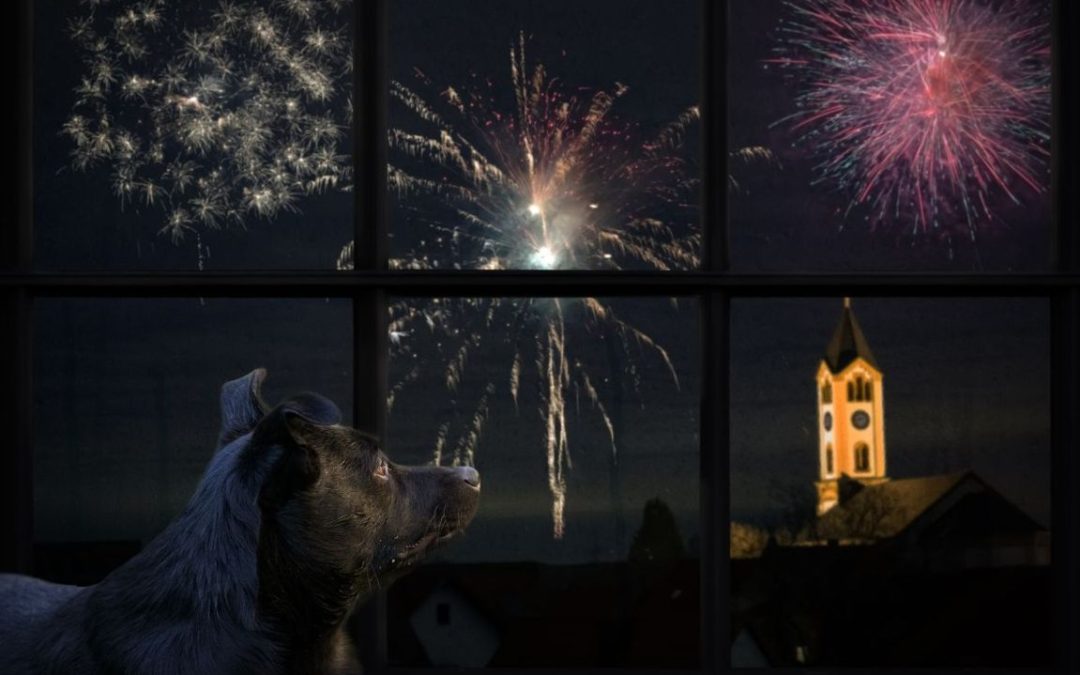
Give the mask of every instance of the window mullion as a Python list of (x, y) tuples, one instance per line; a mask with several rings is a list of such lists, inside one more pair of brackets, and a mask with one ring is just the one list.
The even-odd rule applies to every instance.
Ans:
[(1076, 456), (1080, 436), (1078, 432), (1076, 411), (1080, 408), (1080, 300), (1080, 289), (1074, 287), (1055, 296), (1052, 311), (1052, 356), (1053, 372), (1051, 396), (1052, 413), (1051, 417), (1052, 467), (1051, 473), (1052, 521), (1050, 528), (1052, 535), (1051, 552), (1055, 597), (1054, 615), (1058, 666), (1065, 672), (1075, 672), (1080, 665), (1080, 646), (1074, 638), (1080, 616), (1078, 604), (1078, 582), (1075, 572), (1080, 553), (1080, 492), (1076, 489), (1080, 481), (1080, 463)]
[[(353, 64), (354, 196), (354, 270), (377, 273), (387, 268), (386, 179), (386, 115), (387, 109), (386, 0), (354, 0)], [(353, 353), (354, 425), (383, 439), (386, 419), (386, 385), (388, 356), (386, 294), (384, 288), (377, 284), (373, 287), (357, 288), (353, 296)], [(359, 657), (366, 671), (374, 673), (385, 669), (387, 664), (386, 592), (379, 591), (359, 609), (351, 625)]]
[(700, 157), (702, 166), (701, 212), (702, 243), (702, 271), (721, 272), (728, 270), (728, 240), (726, 210), (727, 161), (726, 50), (726, 12), (724, 3), (703, 0), (702, 63), (702, 93), (701, 108), (703, 139)]
[(354, 265), (356, 270), (373, 271), (385, 269), (387, 260), (386, 189), (386, 123), (387, 109), (386, 0), (356, 0), (354, 11), (353, 71), (353, 114), (354, 220), (355, 230)]
[(0, 352), (0, 380), (13, 389), (16, 395), (12, 404), (0, 407), (0, 423), (6, 431), (7, 444), (0, 456), (0, 510), (5, 516), (0, 523), (0, 541), (4, 541), (0, 557), (0, 570), (33, 573), (33, 554), (32, 433), (33, 429), (32, 406), (32, 299), (24, 289), (18, 289), (3, 294), (0, 298), (0, 315), (7, 318), (2, 335), (3, 348)]
[(729, 410), (728, 297), (723, 291), (711, 291), (703, 296), (701, 306), (702, 318), (701, 351), (703, 380), (700, 425), (700, 526), (702, 547), (700, 560), (702, 669), (706, 672), (725, 672), (730, 664), (730, 576), (730, 562), (727, 547), (729, 536), (728, 427)]
[[(0, 511), (3, 515), (0, 526), (0, 570), (32, 573), (33, 563), (32, 400), (32, 295), (21, 280), (0, 295), (0, 315), (5, 319), (0, 338), (0, 378), (14, 395), (14, 402), (1, 408), (0, 421), (7, 433), (8, 445), (0, 455)], [(28, 0), (16, 2), (13, 25), (17, 27), (16, 49), (17, 79), (16, 131), (14, 145), (15, 180), (7, 183), (14, 205), (0, 226), (0, 269), (26, 274), (31, 271), (33, 208), (33, 152), (31, 131), (33, 124), (33, 79), (32, 74), (33, 4)]]
[[(730, 534), (728, 469), (729, 463), (728, 422), (729, 412), (728, 295), (723, 289), (714, 288), (701, 295), (701, 359), (703, 375), (700, 426), (700, 527), (702, 544), (700, 562), (701, 606), (701, 671), (710, 673), (725, 672), (730, 668), (730, 562), (728, 544)], [(721, 186), (727, 186), (726, 26), (725, 4), (703, 0), (702, 5), (703, 18), (702, 45), (702, 189), (701, 194), (702, 272), (718, 274), (728, 270), (727, 193)]]

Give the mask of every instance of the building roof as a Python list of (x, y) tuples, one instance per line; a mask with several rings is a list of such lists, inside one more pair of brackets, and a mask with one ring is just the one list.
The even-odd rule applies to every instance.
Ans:
[(879, 367), (851, 307), (850, 300), (845, 298), (845, 303), (841, 317), (833, 336), (826, 348), (824, 359), (830, 370), (837, 374), (858, 358), (862, 358), (875, 368)]
[[(856, 481), (845, 476), (841, 480), (851, 481), (857, 492), (822, 515), (816, 522), (815, 532), (806, 534), (811, 538), (819, 540), (842, 539), (884, 539), (900, 535), (925, 513), (963, 482), (974, 481), (978, 486), (977, 492), (988, 497), (974, 502), (970, 500), (953, 506), (953, 510), (963, 514), (966, 509), (965, 503), (970, 502), (987, 518), (993, 512), (993, 527), (1010, 531), (1035, 531), (1043, 528), (987, 485), (973, 472), (971, 470), (923, 477), (892, 480), (868, 486), (859, 486)], [(978, 522), (979, 518), (966, 518), (965, 521)]]
[(864, 487), (845, 501), (835, 506), (820, 517), (817, 522), (817, 534), (820, 539), (869, 538), (886, 538), (894, 536), (905, 530), (910, 524), (967, 476), (969, 471), (923, 477), (893, 480)]

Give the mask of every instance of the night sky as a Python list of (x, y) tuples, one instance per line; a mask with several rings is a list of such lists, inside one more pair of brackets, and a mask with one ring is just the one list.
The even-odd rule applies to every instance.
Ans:
[[(42, 303), (37, 315), (36, 416), (39, 470), (36, 474), (36, 536), (43, 541), (122, 539), (147, 540), (183, 507), (209, 457), (217, 431), (217, 392), (222, 382), (260, 365), (270, 368), (268, 401), (305, 388), (332, 396), (344, 410), (350, 405), (351, 327), (347, 303), (312, 301), (184, 300), (59, 300)], [(638, 352), (616, 366), (623, 375), (612, 380), (610, 355), (599, 341), (576, 338), (570, 349), (591, 371), (619, 428), (617, 473), (621, 498), (612, 497), (612, 451), (600, 418), (580, 396), (572, 396), (569, 435), (574, 468), (569, 475), (566, 540), (553, 541), (535, 368), (526, 362), (517, 411), (504, 387), (512, 353), (495, 350), (473, 357), (458, 395), (450, 396), (438, 380), (444, 364), (430, 358), (422, 364), (429, 380), (398, 399), (389, 421), (388, 452), (403, 464), (429, 462), (438, 424), (470, 415), (486, 382), (500, 383), (476, 459), (485, 481), (483, 506), (466, 539), (442, 554), (454, 560), (532, 559), (558, 563), (624, 559), (646, 500), (661, 497), (676, 514), (684, 541), (693, 549), (698, 520), (698, 328), (695, 302), (661, 299), (613, 301), (621, 317), (657, 340), (670, 354), (680, 381), (677, 387), (657, 358)], [(437, 81), (458, 83), (478, 74), (509, 82), (509, 46), (524, 30), (531, 64), (543, 60), (550, 74), (583, 91), (624, 83), (630, 87), (616, 112), (626, 121), (654, 130), (698, 100), (698, 5), (693, 3), (470, 2), (394, 2), (390, 18), (390, 76), (406, 80), (417, 66)], [(163, 215), (157, 210), (122, 210), (110, 190), (107, 166), (79, 174), (66, 167), (70, 141), (59, 134), (81, 73), (78, 54), (63, 34), (64, 21), (77, 2), (41, 4), (37, 8), (36, 208), (38, 265), (43, 269), (192, 269), (198, 257), (190, 241), (178, 247), (156, 233)], [(341, 245), (351, 236), (351, 194), (335, 194), (300, 200), (301, 212), (203, 237), (212, 250), (205, 269), (332, 269)], [(585, 338), (580, 312), (569, 311), (570, 332)], [(391, 384), (403, 364), (391, 363)]]
[(350, 420), (352, 396), (352, 314), (347, 300), (155, 299), (40, 299), (35, 303), (34, 396), (34, 496), (35, 538), (39, 541), (147, 541), (183, 510), (213, 452), (220, 427), (219, 392), (221, 384), (262, 365), (270, 371), (263, 395), (273, 404), (298, 391), (315, 390), (334, 400)]
[[(694, 302), (682, 302), (677, 310), (665, 299), (614, 301), (621, 316), (655, 338), (673, 357), (681, 384), (677, 389), (656, 359), (643, 355), (627, 366), (642, 373), (641, 395), (634, 392), (629, 374), (618, 385), (607, 378), (612, 373), (604, 345), (582, 331), (581, 316), (570, 313), (571, 348), (595, 375), (619, 428), (617, 473), (622, 489), (621, 519), (613, 513), (611, 449), (599, 417), (583, 400), (580, 414), (571, 414), (569, 435), (574, 469), (570, 472), (566, 540), (553, 542), (534, 366), (527, 361), (523, 370), (523, 397), (516, 412), (505, 389), (513, 351), (486, 348), (470, 364), (467, 378), (457, 396), (447, 393), (430, 356), (420, 388), (432, 393), (396, 401), (389, 423), (390, 445), (410, 461), (427, 461), (440, 422), (460, 425), (469, 419), (484, 386), (491, 381), (500, 386), (477, 456), (477, 465), (486, 478), (482, 509), (466, 540), (442, 554), (454, 560), (525, 559), (564, 562), (623, 559), (646, 500), (661, 497), (675, 512), (685, 542), (697, 535), (698, 485), (698, 401), (697, 313)], [(615, 119), (638, 126), (645, 135), (674, 119), (699, 98), (699, 4), (690, 0), (663, 3), (641, 0), (510, 2), (503, 0), (410, 0), (390, 3), (389, 57), (391, 77), (418, 89), (414, 68), (434, 83), (423, 95), (437, 95), (447, 87), (484, 90), (491, 80), (494, 102), (508, 112), (513, 109), (509, 51), (524, 32), (528, 68), (541, 64), (560, 87), (585, 97), (597, 89), (611, 90), (617, 81), (630, 87), (611, 111)], [(389, 126), (407, 126), (415, 115), (391, 105)], [(399, 231), (402, 221), (392, 211), (390, 231), (398, 242), (414, 233)], [(412, 362), (391, 361), (391, 381), (407, 372)], [(434, 353), (433, 345), (420, 348), (421, 358)]]
[[(971, 469), (1045, 525), (1050, 526), (1050, 375), (1049, 302), (1038, 299), (913, 298), (909, 299), (854, 298), (853, 309), (883, 373), (887, 464), (890, 477), (900, 478)], [(842, 300), (834, 299), (746, 299), (733, 301), (731, 313), (731, 502), (733, 519), (762, 523), (775, 508), (773, 487), (809, 486), (817, 477), (817, 423), (815, 373), (841, 314)]]
[[(148, 540), (184, 508), (212, 452), (219, 427), (218, 394), (221, 383), (259, 366), (269, 368), (265, 399), (272, 404), (297, 391), (313, 390), (332, 398), (350, 418), (352, 314), (347, 300), (154, 299), (42, 300), (36, 310), (35, 389), (35, 537), (40, 541)], [(570, 451), (575, 465), (568, 478), (567, 532), (564, 541), (553, 540), (538, 394), (540, 382), (531, 363), (524, 364), (517, 410), (505, 388), (513, 352), (495, 348), (471, 359), (456, 395), (443, 385), (444, 362), (421, 359), (423, 378), (397, 398), (390, 419), (386, 449), (392, 460), (405, 464), (430, 463), (438, 425), (446, 421), (459, 426), (470, 417), (486, 384), (499, 386), (475, 461), (485, 480), (480, 512), (465, 539), (439, 554), (453, 560), (536, 560), (564, 563), (623, 559), (646, 501), (661, 497), (675, 513), (685, 542), (697, 536), (699, 399), (697, 309), (691, 300), (675, 306), (667, 299), (613, 300), (619, 315), (648, 332), (669, 351), (680, 381), (677, 387), (656, 357), (635, 351), (614, 383), (607, 349), (599, 340), (571, 342), (571, 352), (589, 368), (619, 431), (617, 454), (622, 507), (616, 508), (612, 490), (611, 446), (601, 419), (581, 393), (568, 395)], [(396, 382), (415, 362), (391, 361), (390, 382)], [(580, 310), (567, 309), (569, 331), (580, 337)]]
[[(147, 539), (179, 511), (196, 484), (217, 433), (217, 393), (221, 383), (262, 365), (270, 369), (268, 400), (299, 390), (318, 390), (349, 409), (352, 326), (348, 303), (321, 300), (50, 300), (41, 302), (36, 317), (36, 535), (40, 540)], [(617, 300), (620, 315), (668, 349), (681, 382), (676, 388), (659, 363), (644, 353), (619, 365), (625, 375), (611, 380), (610, 356), (599, 342), (579, 338), (571, 348), (599, 377), (619, 425), (618, 468), (621, 520), (613, 512), (611, 453), (603, 426), (585, 402), (572, 416), (567, 539), (552, 541), (535, 373), (525, 372), (518, 411), (504, 392), (495, 398), (476, 460), (485, 482), (481, 511), (467, 538), (442, 554), (453, 560), (535, 559), (554, 563), (623, 559), (646, 500), (659, 496), (674, 510), (687, 545), (697, 536), (699, 363), (697, 311), (693, 301)], [(886, 429), (890, 471), (897, 478), (971, 466), (1044, 523), (1049, 513), (1049, 304), (1036, 300), (856, 300), (856, 312), (885, 373)], [(700, 98), (698, 2), (411, 0), (390, 3), (390, 75), (405, 81), (417, 67), (438, 83), (457, 84), (476, 75), (509, 80), (509, 46), (521, 30), (529, 37), (527, 54), (570, 85), (594, 90), (620, 82), (630, 86), (616, 113), (647, 128), (662, 125)], [(949, 262), (940, 248), (911, 247), (888, 237), (836, 236), (833, 195), (809, 188), (809, 166), (768, 123), (790, 112), (791, 96), (783, 81), (761, 68), (779, 12), (779, 2), (730, 2), (729, 66), (731, 147), (764, 144), (776, 150), (784, 167), (737, 173), (743, 190), (731, 196), (732, 268), (739, 271), (971, 269), (970, 251)], [(769, 509), (768, 483), (813, 481), (816, 443), (812, 376), (839, 314), (840, 300), (735, 300), (732, 312), (732, 510), (735, 517), (754, 520)], [(119, 209), (104, 168), (80, 174), (65, 168), (71, 143), (59, 134), (82, 70), (63, 32), (64, 20), (78, 2), (36, 3), (35, 224), (37, 265), (44, 270), (192, 269), (198, 260), (191, 243), (177, 247), (156, 234), (162, 214)], [(352, 237), (351, 194), (301, 200), (301, 212), (204, 237), (211, 250), (206, 269), (332, 269), (342, 244)], [(495, 350), (474, 357), (460, 392), (452, 398), (436, 382), (441, 363), (422, 364), (431, 381), (394, 405), (387, 442), (391, 458), (408, 464), (428, 461), (438, 424), (470, 414), (486, 382), (504, 382), (512, 355)], [(980, 250), (987, 269), (1038, 269), (1046, 266), (1047, 205), (1037, 204), (1013, 212), (1015, 228)], [(629, 385), (631, 371), (640, 377), (640, 394)], [(407, 364), (391, 363), (391, 383)]]

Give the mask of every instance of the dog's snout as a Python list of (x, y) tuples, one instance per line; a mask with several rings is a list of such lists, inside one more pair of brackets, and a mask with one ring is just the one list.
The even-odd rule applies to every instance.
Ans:
[(479, 472), (475, 468), (468, 466), (461, 466), (454, 469), (459, 478), (472, 487), (479, 489), (481, 480)]

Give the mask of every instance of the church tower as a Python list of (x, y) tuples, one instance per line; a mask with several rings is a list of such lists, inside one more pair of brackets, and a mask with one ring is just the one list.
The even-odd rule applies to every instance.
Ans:
[(840, 498), (840, 480), (842, 476), (870, 485), (887, 481), (884, 427), (883, 376), (852, 310), (850, 298), (845, 298), (840, 321), (818, 367), (816, 375), (819, 442), (819, 477), (816, 483), (818, 498), (817, 513), (821, 515), (837, 504)]

